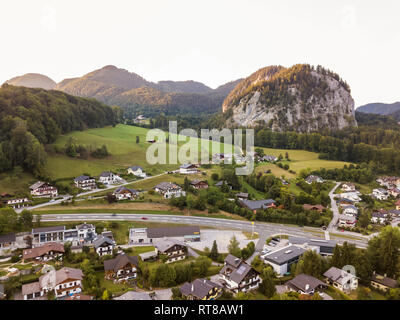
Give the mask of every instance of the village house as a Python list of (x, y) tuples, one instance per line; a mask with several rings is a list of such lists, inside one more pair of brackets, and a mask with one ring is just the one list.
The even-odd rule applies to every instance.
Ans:
[(16, 237), (14, 233), (12, 233), (8, 234), (0, 235), (0, 255), (5, 251), (12, 251), (16, 246)]
[(99, 235), (93, 242), (93, 246), (95, 250), (95, 251), (99, 256), (112, 255), (115, 247), (115, 245), (114, 241), (107, 237), (103, 235)]
[(348, 205), (341, 208), (343, 209), (342, 213), (345, 215), (352, 216), (357, 216), (358, 214), (358, 208), (356, 206), (352, 205)]
[(249, 194), (247, 193), (239, 192), (241, 193), (237, 193), (236, 196), (239, 200), (248, 200), (249, 198)]
[(320, 213), (324, 212), (327, 209), (324, 206), (320, 205), (316, 205), (304, 204), (303, 207), (304, 210), (311, 211), (316, 211)]
[(145, 178), (147, 176), (145, 172), (144, 172), (142, 167), (138, 166), (132, 166), (127, 169), (127, 173), (141, 178)]
[(269, 162), (274, 162), (278, 161), (278, 157), (269, 155), (264, 155), (261, 159), (262, 161)]
[(112, 231), (109, 231), (105, 230), (100, 234), (103, 236), (108, 238), (112, 241), (113, 241), (114, 244), (116, 244)]
[(352, 183), (346, 182), (348, 183), (343, 183), (341, 187), (341, 190), (347, 192), (351, 192), (356, 191), (356, 187), (354, 183)]
[(311, 184), (315, 182), (316, 183), (324, 183), (324, 181), (321, 177), (313, 175), (309, 175), (305, 180), (305, 181), (307, 184)]
[(327, 288), (327, 285), (323, 282), (316, 278), (309, 275), (304, 274), (300, 274), (291, 280), (290, 280), (285, 283), (286, 289), (289, 291), (293, 291), (297, 292), (301, 294), (313, 295), (316, 292), (321, 291), (326, 288)]
[(342, 208), (345, 207), (349, 205), (353, 205), (356, 203), (353, 200), (345, 198), (340, 198), (337, 200), (337, 204)]
[(54, 290), (55, 297), (60, 298), (73, 295), (82, 292), (82, 280), (84, 276), (82, 271), (79, 269), (65, 267), (59, 270), (53, 270), (43, 275), (39, 279), (39, 281), (27, 284), (22, 285), (22, 293), (24, 300), (29, 300), (37, 298), (46, 296), (49, 292)]
[(246, 292), (258, 288), (262, 281), (258, 272), (243, 260), (236, 257), (230, 254), (225, 258), (224, 265), (219, 274), (227, 289), (235, 293), (242, 292)]
[(74, 184), (76, 188), (84, 190), (91, 190), (96, 189), (96, 181), (94, 178), (87, 176), (83, 175), (74, 179)]
[(27, 198), (20, 198), (16, 199), (11, 199), (7, 201), (7, 206), (11, 207), (14, 209), (18, 209), (26, 207), (30, 207), (28, 206), (31, 204), (31, 200), (30, 200)]
[(166, 239), (161, 239), (159, 240), (154, 244), (157, 251), (157, 253), (167, 256), (166, 257), (165, 263), (170, 263), (178, 261), (183, 260), (187, 257), (187, 247), (184, 245), (175, 241), (168, 239), (164, 238)]
[(396, 187), (392, 188), (391, 187), (388, 191), (390, 196), (391, 196), (396, 199), (396, 198), (400, 196), (400, 189)]
[(139, 256), (143, 262), (149, 261), (153, 261), (157, 260), (158, 256), (158, 254), (156, 250), (152, 251), (146, 252), (139, 254)]
[(290, 268), (292, 264), (297, 262), (306, 250), (300, 247), (292, 245), (288, 245), (288, 246), (268, 254), (263, 257), (265, 263), (271, 265), (276, 273), (281, 276), (285, 274), (290, 271)]
[(181, 187), (176, 184), (169, 182), (161, 182), (154, 187), (154, 190), (158, 193), (164, 196), (164, 198), (171, 199), (169, 198), (185, 196), (185, 192), (183, 191)]
[(358, 278), (354, 275), (344, 270), (336, 268), (337, 267), (332, 267), (322, 275), (326, 278), (326, 283), (344, 292), (348, 293), (353, 290), (356, 290), (358, 286)]
[(276, 208), (276, 203), (274, 200), (270, 199), (266, 199), (264, 200), (239, 200), (239, 204), (243, 207), (244, 207), (254, 212), (255, 214), (257, 211), (258, 210), (265, 210), (271, 208)]
[(390, 210), (388, 211), (390, 212), (388, 212), (391, 217), (394, 218), (400, 218), (400, 210), (392, 209)]
[(110, 171), (104, 171), (106, 172), (102, 172), (99, 177), (99, 182), (100, 182), (106, 185), (111, 185), (119, 183), (122, 179), (117, 175)]
[(372, 214), (371, 221), (372, 223), (377, 224), (386, 224), (386, 223), (388, 220), (388, 214), (384, 212), (373, 212)]
[(391, 289), (395, 289), (399, 287), (399, 283), (397, 280), (390, 278), (385, 275), (384, 276), (380, 275), (379, 275), (374, 272), (371, 278), (371, 286), (379, 290), (384, 291), (388, 291)]
[(400, 177), (396, 177), (390, 176), (392, 177), (381, 177), (376, 180), (379, 184), (383, 187), (389, 188), (394, 186), (400, 188)]
[(29, 249), (23, 250), (23, 261), (25, 262), (29, 261), (40, 262), (45, 262), (56, 259), (62, 256), (65, 252), (63, 244), (54, 242), (50, 242), (40, 246)]
[(382, 188), (378, 188), (380, 189), (373, 189), (373, 191), (372, 195), (375, 199), (382, 200), (388, 200), (389, 196), (389, 195), (388, 191)]
[(31, 194), (34, 197), (56, 197), (58, 196), (58, 192), (57, 188), (50, 185), (49, 183), (39, 181), (34, 184), (30, 186)]
[(206, 279), (197, 279), (192, 282), (186, 282), (180, 287), (180, 291), (183, 297), (184, 297), (188, 300), (215, 300), (222, 295), (223, 291), (223, 287), (219, 284)]
[(179, 170), (180, 174), (194, 174), (198, 173), (198, 170), (196, 165), (194, 164), (184, 164), (182, 165), (181, 165)]
[(342, 193), (340, 195), (341, 198), (348, 199), (356, 203), (360, 202), (362, 200), (360, 196), (360, 192), (356, 191), (352, 192), (348, 192)]
[(339, 216), (338, 222), (338, 226), (344, 228), (354, 228), (356, 224), (357, 221), (355, 217), (354, 216), (344, 215), (343, 214)]
[(116, 199), (117, 201), (124, 200), (132, 200), (136, 199), (139, 195), (139, 191), (122, 186), (122, 187), (117, 188), (113, 193), (113, 195)]
[(232, 186), (226, 181), (219, 181), (213, 185), (220, 188), (225, 184), (227, 185), (229, 189), (232, 189)]
[(183, 226), (179, 227), (171, 227), (149, 228), (134, 228), (130, 229), (129, 236), (129, 244), (139, 244), (152, 243), (158, 239), (167, 238), (174, 238), (175, 240), (189, 242), (195, 242), (200, 241), (200, 230), (199, 226)]
[(85, 243), (90, 242), (90, 243), (95, 239), (97, 235), (95, 226), (92, 224), (87, 224), (85, 221), (84, 223), (76, 226), (76, 228), (78, 232), (78, 237), (79, 241)]
[(203, 189), (207, 189), (209, 186), (207, 182), (208, 181), (203, 181), (196, 179), (192, 181), (191, 180), (190, 184), (194, 189), (198, 190)]
[(126, 281), (131, 279), (135, 279), (137, 276), (137, 270), (139, 261), (137, 256), (129, 256), (125, 254), (120, 254), (115, 258), (104, 261), (105, 278), (109, 280), (113, 280), (118, 282), (122, 281)]

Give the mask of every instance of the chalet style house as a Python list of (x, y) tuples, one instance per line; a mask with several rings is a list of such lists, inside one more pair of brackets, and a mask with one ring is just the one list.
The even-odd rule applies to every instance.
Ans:
[(113, 195), (118, 201), (123, 200), (133, 200), (137, 198), (139, 194), (140, 193), (136, 190), (127, 188), (123, 186), (118, 188), (113, 192)]
[(335, 267), (331, 267), (328, 271), (325, 272), (323, 276), (326, 278), (326, 283), (344, 292), (349, 292), (353, 290), (356, 290), (358, 286), (358, 278), (354, 275), (344, 270)]
[(63, 244), (54, 242), (50, 242), (38, 247), (23, 250), (23, 258), (24, 262), (29, 261), (40, 262), (44, 262), (52, 260), (61, 257), (64, 253), (65, 252)]
[(182, 296), (186, 297), (187, 300), (215, 300), (222, 295), (223, 291), (223, 287), (219, 284), (206, 279), (197, 279), (192, 282), (187, 282), (183, 284), (180, 288), (180, 293), (181, 291)]
[(0, 235), (0, 255), (2, 255), (4, 251), (9, 251), (13, 250), (16, 246), (16, 237), (14, 233), (12, 233), (8, 234)]
[(79, 241), (85, 243), (90, 242), (90, 243), (95, 239), (97, 235), (95, 226), (92, 224), (87, 224), (85, 221), (84, 223), (76, 226), (76, 228), (78, 232), (78, 237)]
[(341, 190), (347, 192), (351, 192), (356, 191), (356, 187), (354, 183), (343, 183), (341, 187)]
[(160, 183), (154, 187), (154, 190), (158, 193), (164, 196), (164, 198), (170, 199), (169, 198), (185, 196), (185, 193), (180, 186), (170, 182), (162, 182)]
[(303, 274), (298, 274), (294, 279), (290, 280), (285, 283), (286, 289), (290, 291), (295, 291), (301, 294), (313, 295), (315, 292), (322, 291), (322, 289), (327, 288), (327, 285), (323, 282), (316, 278), (309, 275)]
[(207, 182), (208, 181), (202, 181), (200, 180), (196, 179), (192, 181), (191, 180), (190, 184), (193, 188), (198, 190), (203, 189), (207, 189), (209, 186)]
[(91, 190), (96, 189), (96, 181), (95, 179), (88, 176), (83, 175), (74, 179), (74, 184), (76, 188), (84, 190)]
[(263, 200), (239, 200), (239, 204), (243, 207), (248, 209), (254, 212), (255, 214), (257, 211), (258, 210), (265, 210), (270, 208), (274, 208), (276, 207), (276, 203), (274, 200), (270, 199), (267, 199)]
[(138, 260), (138, 256), (129, 256), (125, 254), (120, 254), (114, 259), (104, 261), (105, 278), (109, 280), (113, 280), (118, 282), (136, 278), (137, 276)]
[(219, 273), (222, 280), (223, 280), (226, 287), (228, 289), (235, 293), (242, 292), (246, 292), (258, 288), (262, 280), (261, 279), (258, 272), (248, 264), (244, 261), (230, 254), (227, 255), (224, 266)]
[(40, 277), (38, 282), (31, 283), (22, 285), (22, 293), (24, 300), (28, 300), (43, 297), (49, 292), (54, 290), (55, 297), (60, 298), (68, 296), (82, 292), (82, 280), (84, 276), (80, 269), (70, 268), (65, 267), (57, 271), (53, 270), (45, 274)]
[(166, 256), (166, 260), (165, 263), (170, 263), (178, 261), (183, 260), (187, 257), (187, 247), (184, 245), (168, 239), (162, 239), (164, 240), (160, 240), (155, 243), (155, 247), (158, 253), (159, 253)]
[(379, 189), (374, 189), (372, 193), (372, 196), (376, 199), (385, 201), (386, 200), (389, 198), (389, 194), (387, 190), (382, 188), (377, 188)]
[(110, 171), (105, 171), (107, 172), (102, 172), (99, 177), (99, 182), (100, 182), (106, 185), (112, 185), (117, 183), (121, 181), (122, 179), (117, 175)]
[(43, 182), (39, 181), (34, 184), (30, 186), (31, 194), (34, 197), (57, 197), (58, 195), (58, 189), (45, 182)]
[(146, 173), (144, 172), (142, 167), (138, 166), (133, 166), (127, 169), (127, 171), (128, 174), (131, 174), (138, 177), (144, 178), (146, 177)]
[(185, 164), (181, 165), (179, 170), (180, 174), (196, 174), (198, 171), (197, 166), (194, 164)]
[(115, 247), (115, 245), (114, 241), (109, 238), (104, 236), (105, 235), (100, 235), (93, 241), (93, 245), (96, 252), (99, 256), (112, 255)]

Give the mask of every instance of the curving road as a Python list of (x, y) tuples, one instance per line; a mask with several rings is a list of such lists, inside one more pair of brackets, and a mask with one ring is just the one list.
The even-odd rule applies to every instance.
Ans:
[[(226, 219), (189, 216), (149, 214), (129, 214), (123, 213), (119, 214), (101, 213), (93, 213), (87, 214), (78, 213), (74, 214), (45, 214), (41, 216), (41, 221), (46, 222), (89, 221), (140, 221), (183, 224), (196, 225), (216, 228), (219, 229), (237, 229), (245, 231), (252, 231), (253, 226), (251, 222), (247, 221)], [(259, 222), (255, 222), (254, 226), (254, 230), (264, 237), (268, 237), (280, 234), (285, 234), (290, 236), (325, 239), (323, 231), (318, 228), (291, 226), (280, 224), (276, 224)], [(343, 235), (336, 236), (331, 234), (331, 238), (341, 243), (346, 242), (353, 243), (359, 247), (365, 248), (367, 244), (368, 238), (360, 236), (355, 234), (350, 237)]]

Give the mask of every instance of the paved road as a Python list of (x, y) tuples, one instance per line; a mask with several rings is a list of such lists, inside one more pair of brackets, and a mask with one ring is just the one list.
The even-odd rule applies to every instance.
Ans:
[(255, 251), (251, 257), (246, 261), (249, 264), (251, 264), (255, 257), (260, 254), (263, 249), (263, 248), (266, 243), (267, 238), (268, 240), (269, 234), (269, 233), (265, 231), (261, 231), (260, 233), (259, 231), (259, 238), (257, 243), (255, 247)]
[[(185, 224), (207, 226), (224, 229), (237, 229), (245, 231), (252, 231), (252, 225), (250, 221), (235, 220), (214, 218), (188, 216), (170, 215), (148, 214), (125, 214), (94, 213), (88, 214), (77, 213), (75, 214), (46, 214), (42, 215), (41, 221), (55, 221), (59, 222), (70, 221), (101, 221), (105, 220), (112, 221), (143, 221), (143, 217), (149, 222), (173, 223), (180, 224)], [(319, 238), (324, 239), (324, 234), (321, 229), (317, 228), (306, 227), (290, 226), (279, 224), (256, 222), (254, 226), (254, 230), (264, 237), (268, 237), (283, 234), (300, 237), (315, 238)], [(331, 238), (336, 240), (340, 243), (346, 241), (354, 244), (360, 247), (366, 247), (368, 238), (353, 233), (351, 238), (345, 238), (344, 234), (337, 237), (331, 234)]]
[(335, 227), (338, 221), (340, 215), (337, 204), (335, 198), (334, 200), (335, 195), (334, 193), (339, 186), (340, 184), (340, 182), (336, 182), (336, 184), (334, 188), (330, 191), (329, 196), (331, 200), (331, 209), (333, 213), (333, 217), (327, 229), (329, 231), (335, 231)]

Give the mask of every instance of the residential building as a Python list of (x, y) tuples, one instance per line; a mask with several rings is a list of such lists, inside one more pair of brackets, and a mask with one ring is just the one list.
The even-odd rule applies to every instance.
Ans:
[(342, 213), (345, 215), (352, 216), (357, 216), (358, 214), (358, 208), (356, 206), (352, 205), (348, 205), (341, 208), (343, 209)]
[(56, 259), (63, 256), (64, 252), (65, 252), (63, 244), (55, 242), (50, 242), (43, 245), (29, 249), (23, 250), (23, 258), (24, 262), (28, 261), (41, 262), (45, 262)]
[(121, 186), (114, 191), (113, 194), (118, 201), (123, 200), (132, 200), (136, 199), (139, 195), (140, 194), (139, 191)]
[(358, 286), (358, 278), (354, 275), (344, 270), (335, 267), (331, 267), (328, 271), (325, 272), (323, 276), (326, 278), (326, 283), (344, 292), (349, 292), (353, 290), (356, 290)]
[(110, 241), (111, 239), (113, 243), (116, 244), (112, 231), (110, 231), (104, 230), (101, 234), (101, 235), (110, 239)]
[(95, 239), (97, 235), (95, 226), (92, 224), (87, 224), (85, 221), (84, 223), (76, 226), (76, 227), (78, 234), (78, 238), (81, 243), (85, 243), (89, 242), (90, 243)]
[(197, 279), (192, 282), (186, 282), (180, 287), (180, 291), (182, 295), (188, 300), (215, 300), (222, 295), (223, 291), (223, 287), (219, 284), (206, 279)]
[(399, 187), (400, 189), (400, 177), (396, 177), (390, 176), (392, 177), (381, 177), (377, 179), (377, 182), (383, 187), (389, 188), (393, 186)]
[(119, 183), (122, 179), (117, 175), (110, 171), (104, 171), (106, 172), (102, 172), (99, 177), (99, 182), (100, 182), (106, 185), (111, 185)]
[(96, 189), (96, 181), (94, 178), (87, 176), (83, 175), (74, 179), (75, 188), (76, 186), (78, 189), (87, 190), (91, 190)]
[(258, 272), (243, 260), (236, 257), (230, 254), (225, 258), (224, 265), (219, 274), (227, 289), (235, 293), (242, 292), (246, 292), (258, 288), (262, 281)]
[(145, 178), (147, 176), (145, 172), (144, 172), (142, 167), (138, 166), (132, 166), (128, 168), (127, 171), (128, 174), (131, 174), (138, 177)]
[(355, 217), (354, 216), (344, 215), (343, 214), (339, 216), (338, 222), (338, 226), (344, 228), (354, 228), (356, 224), (357, 221)]
[(16, 199), (13, 199), (7, 200), (7, 206), (11, 207), (14, 209), (18, 209), (22, 208), (27, 207), (30, 205), (31, 201), (27, 198), (20, 198)]
[(51, 227), (46, 227), (36, 228), (32, 229), (31, 236), (32, 234), (33, 239), (33, 243), (41, 244), (49, 242), (64, 242), (65, 238), (64, 235), (66, 230), (66, 226), (53, 226)]
[(158, 193), (164, 196), (164, 198), (171, 199), (169, 198), (185, 196), (185, 192), (183, 191), (181, 187), (176, 184), (169, 182), (161, 182), (154, 187), (154, 190)]
[(380, 275), (379, 275), (374, 272), (374, 273), (371, 278), (371, 286), (379, 290), (383, 291), (387, 291), (391, 289), (395, 289), (399, 287), (399, 283), (397, 280), (390, 278), (385, 275), (384, 276)]
[(24, 300), (28, 300), (46, 296), (48, 292), (55, 290), (54, 291), (55, 297), (58, 298), (64, 297), (76, 294), (82, 292), (82, 280), (84, 276), (82, 271), (80, 269), (70, 268), (65, 267), (57, 271), (53, 270), (43, 275), (39, 279), (39, 281), (27, 284), (22, 285), (22, 293)]
[(391, 217), (395, 218), (399, 218), (400, 216), (400, 210), (392, 209), (393, 210), (389, 210), (389, 212), (388, 212)]
[(385, 224), (388, 220), (389, 218), (387, 213), (381, 212), (373, 212), (372, 214), (371, 221), (372, 223), (377, 224)]
[(241, 206), (253, 211), (255, 214), (257, 211), (258, 210), (265, 210), (271, 208), (276, 208), (276, 203), (274, 200), (270, 199), (267, 199), (263, 200), (239, 200), (239, 203)]
[(303, 207), (304, 210), (311, 211), (316, 211), (320, 213), (324, 212), (327, 209), (324, 206), (320, 205), (316, 205), (304, 204)]
[(334, 240), (316, 239), (305, 238), (295, 237), (289, 237), (289, 244), (297, 246), (302, 248), (306, 250), (312, 250), (321, 255), (322, 256), (331, 256), (337, 243), (338, 242)]
[(0, 254), (5, 251), (11, 251), (15, 249), (16, 247), (16, 237), (14, 233), (12, 233), (8, 234), (0, 235)]
[(58, 190), (57, 188), (50, 185), (49, 183), (39, 181), (34, 184), (30, 186), (31, 194), (32, 196), (37, 197), (57, 197), (58, 195)]
[(131, 279), (135, 279), (137, 276), (138, 260), (138, 256), (129, 256), (125, 254), (119, 254), (116, 258), (104, 261), (105, 278), (109, 280), (113, 280), (118, 282), (121, 281), (126, 281)]
[(375, 198), (379, 200), (387, 200), (389, 198), (389, 194), (388, 191), (382, 188), (378, 188), (380, 189), (374, 189), (372, 195)]
[(346, 182), (348, 183), (343, 183), (341, 187), (342, 191), (349, 192), (356, 191), (356, 187), (354, 183), (352, 183)]
[(151, 251), (139, 254), (139, 256), (142, 260), (143, 261), (152, 261), (157, 260), (158, 254), (156, 250), (152, 251)]
[(215, 184), (214, 186), (221, 188), (223, 185), (224, 184), (228, 185), (229, 189), (232, 189), (232, 186), (226, 181), (220, 181), (216, 183)]
[(191, 180), (190, 184), (193, 188), (198, 190), (203, 189), (207, 189), (209, 186), (207, 182), (208, 181), (202, 181), (200, 180), (196, 179), (192, 181)]
[(179, 170), (180, 174), (196, 174), (198, 171), (197, 166), (194, 164), (185, 164), (181, 165)]
[(96, 252), (99, 256), (112, 255), (115, 247), (115, 245), (114, 241), (107, 237), (103, 235), (99, 235), (93, 242), (93, 246)]
[(247, 193), (239, 192), (241, 193), (237, 193), (236, 196), (239, 200), (248, 200), (249, 196), (249, 194)]
[(315, 182), (318, 183), (323, 183), (324, 181), (321, 177), (313, 175), (309, 175), (305, 180), (306, 183), (311, 184)]
[(183, 244), (176, 241), (164, 238), (159, 240), (154, 244), (157, 251), (159, 253), (166, 256), (166, 260), (165, 263), (170, 263), (178, 261), (183, 260), (187, 257), (187, 247)]
[(278, 161), (278, 157), (269, 155), (265, 155), (261, 158), (263, 162), (264, 161), (269, 162), (274, 162)]
[(398, 198), (400, 195), (400, 189), (396, 187), (394, 188), (392, 188), (388, 190), (388, 191), (391, 197), (392, 196), (394, 198)]
[(264, 256), (264, 262), (272, 266), (275, 272), (279, 275), (283, 275), (290, 272), (290, 268), (292, 264), (297, 262), (301, 256), (306, 250), (300, 247), (292, 245), (288, 245), (288, 246), (268, 254)]
[(341, 198), (347, 199), (353, 201), (351, 202), (357, 203), (361, 201), (362, 200), (360, 196), (361, 193), (357, 191), (353, 191), (355, 192), (345, 192), (340, 194)]
[(290, 291), (295, 291), (301, 294), (304, 294), (313, 295), (315, 292), (322, 291), (322, 289), (327, 288), (327, 285), (323, 282), (316, 278), (309, 275), (304, 274), (300, 274), (291, 280), (290, 280), (285, 283), (286, 289)]

